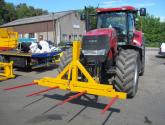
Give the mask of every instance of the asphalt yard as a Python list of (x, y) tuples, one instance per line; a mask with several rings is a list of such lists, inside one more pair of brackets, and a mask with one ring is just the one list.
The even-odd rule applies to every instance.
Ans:
[(3, 88), (9, 87), (26, 83), (31, 83), (32, 80), (41, 78), (45, 76), (50, 76), (55, 77), (57, 73), (57, 67), (51, 67), (47, 69), (43, 69), (37, 70), (30, 72), (19, 71), (15, 69), (16, 78), (0, 82), (0, 125), (68, 125), (131, 125), (165, 125), (165, 62), (165, 58), (157, 57), (157, 50), (146, 50), (146, 59), (145, 72), (144, 76), (140, 77), (139, 83), (139, 87), (138, 92), (135, 98), (131, 99), (123, 100), (119, 100), (103, 115), (101, 111), (111, 99), (104, 97), (100, 97), (96, 103), (96, 97), (92, 95), (86, 95), (60, 106), (57, 106), (58, 103), (72, 95), (69, 91), (53, 90), (45, 93), (30, 97), (25, 97), (25, 95), (29, 94), (36, 91), (42, 90), (45, 87), (35, 86), (31, 86), (15, 90), (8, 91), (4, 91)]

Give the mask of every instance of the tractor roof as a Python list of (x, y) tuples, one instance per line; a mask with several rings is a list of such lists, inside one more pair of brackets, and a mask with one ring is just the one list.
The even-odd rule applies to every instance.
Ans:
[(121, 6), (123, 7), (111, 8), (99, 8), (95, 10), (99, 13), (102, 12), (107, 12), (120, 11), (136, 11), (137, 9), (131, 6)]

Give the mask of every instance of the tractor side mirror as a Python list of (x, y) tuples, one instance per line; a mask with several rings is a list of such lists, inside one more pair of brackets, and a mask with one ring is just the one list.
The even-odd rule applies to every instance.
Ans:
[(140, 8), (140, 16), (146, 16), (146, 8)]

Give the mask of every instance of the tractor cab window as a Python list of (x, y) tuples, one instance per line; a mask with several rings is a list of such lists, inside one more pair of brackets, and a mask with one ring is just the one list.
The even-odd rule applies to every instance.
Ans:
[(109, 12), (105, 13), (102, 13), (98, 14), (97, 28), (112, 28), (116, 29), (117, 33), (118, 41), (118, 43), (126, 43), (127, 30), (126, 25), (126, 13), (122, 12)]
[(132, 41), (134, 28), (134, 18), (132, 14), (128, 14), (128, 33), (129, 41)]

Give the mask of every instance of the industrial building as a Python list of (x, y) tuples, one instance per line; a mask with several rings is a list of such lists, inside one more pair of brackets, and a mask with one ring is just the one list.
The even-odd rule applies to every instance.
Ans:
[(38, 41), (39, 36), (42, 35), (43, 35), (44, 39), (50, 41), (51, 41), (56, 44), (59, 44), (62, 40), (62, 42), (69, 41), (76, 39), (80, 39), (82, 35), (85, 31), (85, 24), (84, 22), (80, 20), (80, 14), (76, 11), (62, 11), (64, 12), (50, 13), (52, 14), (38, 16), (20, 19), (1, 25), (1, 27), (10, 29), (19, 33), (19, 38), (36, 38)]

